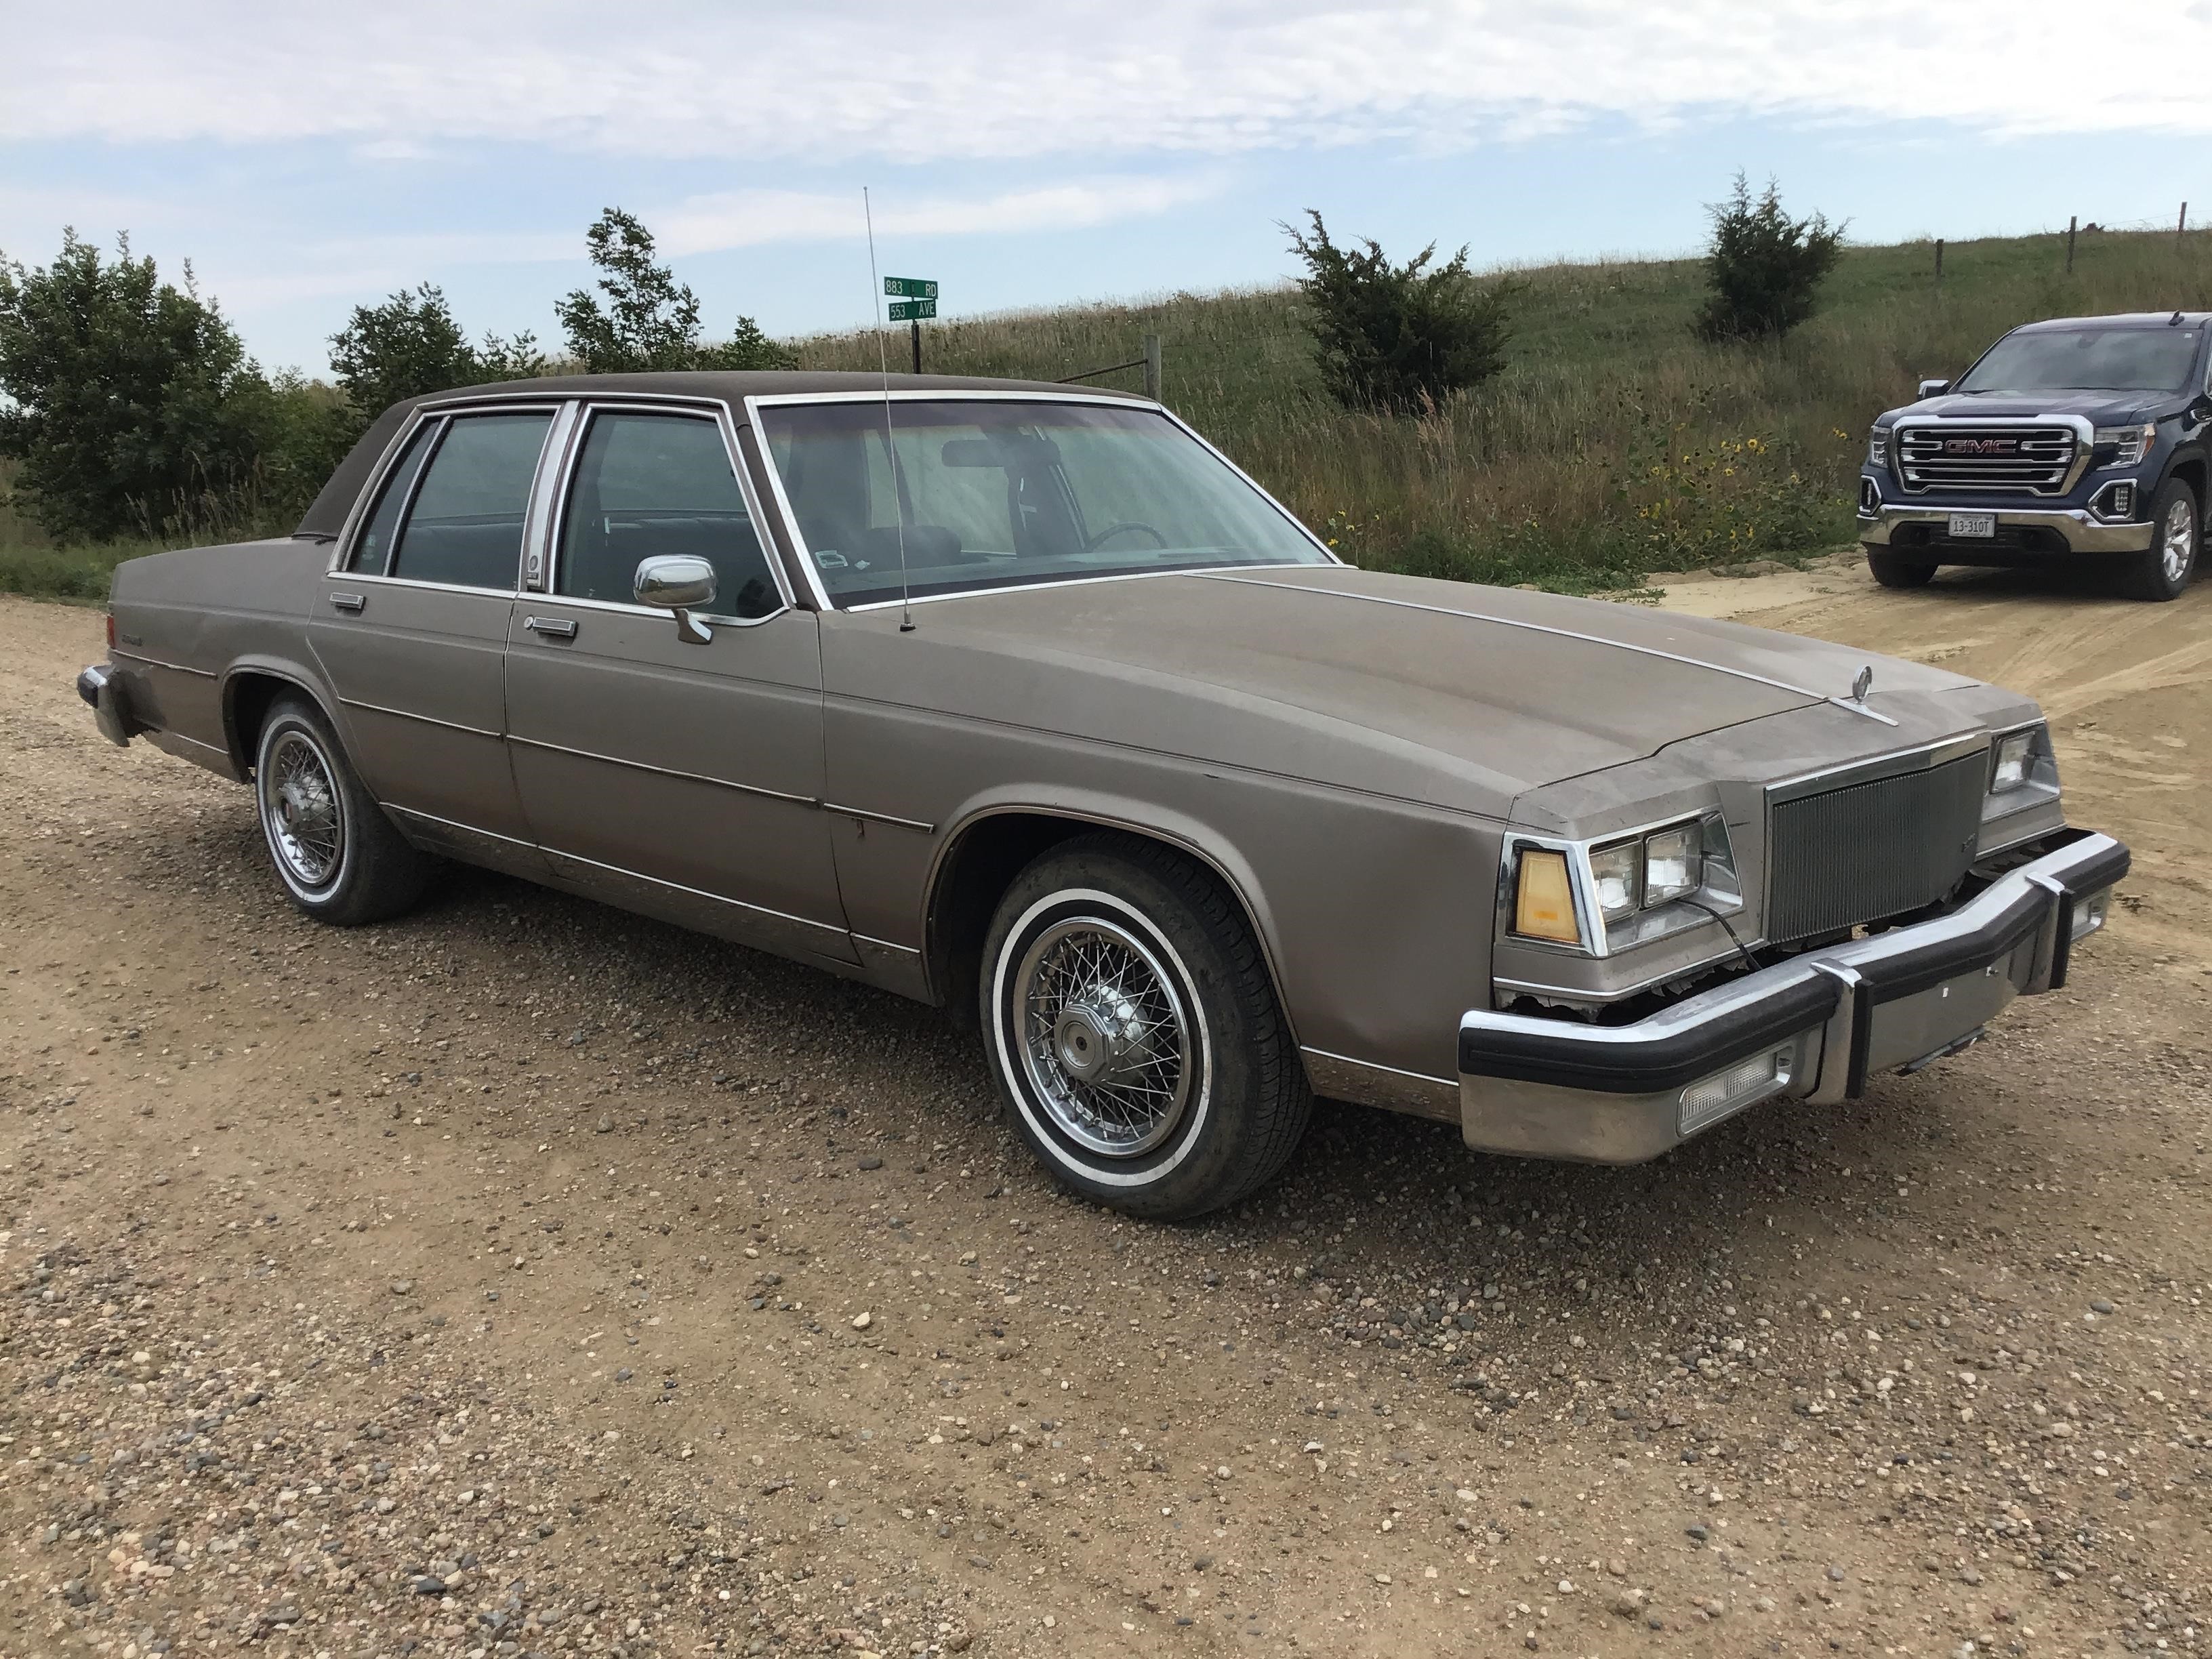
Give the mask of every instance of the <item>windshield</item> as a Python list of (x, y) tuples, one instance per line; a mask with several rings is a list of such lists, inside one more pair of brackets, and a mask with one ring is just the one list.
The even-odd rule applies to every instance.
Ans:
[(2196, 331), (2177, 327), (2032, 331), (2017, 332), (2000, 340), (1953, 389), (1961, 392), (2081, 390), (2176, 392), (2188, 383), (2196, 358), (2199, 334)]
[(758, 413), (768, 448), (809, 552), (830, 594), (847, 606), (898, 599), (902, 555), (908, 588), (917, 597), (1038, 582), (1234, 565), (1324, 564), (1329, 558), (1294, 522), (1205, 447), (1156, 410), (1076, 403), (946, 399), (866, 401), (764, 406)]

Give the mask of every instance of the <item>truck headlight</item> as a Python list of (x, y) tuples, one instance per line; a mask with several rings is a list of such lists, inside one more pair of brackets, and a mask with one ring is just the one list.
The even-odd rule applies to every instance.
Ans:
[(2005, 793), (2025, 786), (2030, 777), (2037, 729), (2031, 728), (2006, 735), (1999, 739), (1996, 746), (1989, 792), (1993, 794)]
[(2142, 422), (2122, 426), (2094, 428), (2094, 443), (2099, 448), (2112, 447), (2116, 453), (2108, 465), (2133, 465), (2141, 463), (2154, 443), (2157, 430), (2155, 422)]
[(1870, 431), (1865, 464), (1875, 468), (1886, 468), (1888, 459), (1889, 428), (1875, 425)]

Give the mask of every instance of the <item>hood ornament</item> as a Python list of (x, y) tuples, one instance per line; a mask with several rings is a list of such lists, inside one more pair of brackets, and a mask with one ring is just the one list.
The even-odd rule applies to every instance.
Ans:
[(1871, 665), (1863, 665), (1855, 678), (1852, 686), (1851, 701), (1863, 705), (1865, 702), (1872, 686), (1874, 677)]

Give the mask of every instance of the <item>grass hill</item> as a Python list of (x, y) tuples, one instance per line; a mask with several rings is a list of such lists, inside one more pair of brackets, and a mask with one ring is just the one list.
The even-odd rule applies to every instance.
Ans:
[[(2005, 328), (2042, 316), (2212, 307), (2212, 234), (2084, 232), (2069, 276), (2063, 234), (1948, 245), (1937, 284), (1932, 242), (1846, 249), (1815, 319), (1784, 343), (1753, 347), (1703, 344), (1689, 328), (1703, 292), (1698, 261), (1606, 261), (1528, 269), (1505, 372), (1419, 419), (1345, 412), (1322, 394), (1295, 289), (1287, 287), (1071, 307), (925, 325), (925, 367), (934, 371), (1058, 379), (1138, 356), (1147, 332), (1163, 337), (1165, 400), (1356, 562), (1440, 575), (1576, 589), (1632, 585), (1644, 571), (1790, 554), (1850, 539), (1851, 484), (1867, 427), (1877, 411), (1908, 398), (1920, 376), (1954, 374)], [(0, 588), (100, 598), (112, 563), (149, 545), (53, 550), (0, 505)], [(805, 367), (874, 368), (873, 336), (820, 336), (792, 343)], [(1107, 382), (1134, 386), (1133, 369)]]

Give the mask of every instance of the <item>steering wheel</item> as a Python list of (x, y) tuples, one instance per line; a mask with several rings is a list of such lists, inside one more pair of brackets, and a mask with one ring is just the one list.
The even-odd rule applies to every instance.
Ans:
[(1155, 527), (1141, 521), (1121, 521), (1109, 526), (1088, 539), (1085, 545), (1085, 552), (1095, 551), (1116, 535), (1125, 532), (1138, 532), (1151, 537), (1160, 549), (1165, 550), (1170, 544), (1164, 534)]

